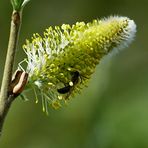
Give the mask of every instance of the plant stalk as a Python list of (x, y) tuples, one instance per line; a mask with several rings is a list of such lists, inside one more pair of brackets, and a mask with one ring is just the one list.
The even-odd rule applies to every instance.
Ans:
[(14, 100), (14, 96), (9, 93), (9, 89), (12, 77), (12, 72), (14, 63), (14, 59), (18, 42), (19, 30), (20, 30), (21, 22), (21, 13), (17, 11), (14, 10), (12, 13), (11, 21), (10, 34), (9, 39), (7, 52), (5, 64), (3, 76), (2, 81), (0, 96), (0, 136), (1, 136), (3, 124), (8, 111), (10, 107), (13, 100)]

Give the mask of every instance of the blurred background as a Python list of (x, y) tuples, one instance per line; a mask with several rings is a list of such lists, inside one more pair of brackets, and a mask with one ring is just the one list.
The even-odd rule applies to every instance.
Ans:
[[(8, 114), (3, 131), (3, 135), (0, 140), (0, 148), (83, 148), (148, 148), (148, 73), (148, 19), (148, 0), (142, 0), (74, 0), (31, 0), (31, 1), (24, 10), (23, 20), (18, 48), (16, 58), (16, 64), (22, 60), (25, 56), (22, 50), (22, 46), (26, 38), (30, 38), (34, 32), (42, 33), (49, 26), (61, 25), (63, 23), (67, 23), (72, 24), (78, 21), (82, 21), (89, 22), (96, 18), (100, 18), (112, 15), (117, 15), (128, 16), (136, 22), (137, 26), (137, 34), (134, 42), (126, 49), (114, 56), (109, 58), (105, 58), (97, 68), (89, 83), (88, 87), (83, 90), (81, 95), (78, 95), (70, 101), (68, 105), (57, 111), (50, 109), (47, 117), (41, 110), (41, 104), (35, 104), (35, 100), (32, 96), (28, 102), (23, 102), (18, 98), (13, 104)], [(2, 78), (2, 74), (5, 58), (9, 33), (10, 19), (12, 9), (9, 0), (4, 1), (0, 0), (0, 49), (1, 53), (0, 64), (0, 81)]]

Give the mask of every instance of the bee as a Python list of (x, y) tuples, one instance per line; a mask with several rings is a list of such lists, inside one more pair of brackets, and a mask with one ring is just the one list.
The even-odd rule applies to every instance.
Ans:
[(71, 83), (70, 81), (69, 84), (62, 88), (58, 89), (57, 88), (58, 93), (63, 94), (69, 93), (79, 81), (80, 75), (81, 74), (77, 71), (76, 71), (72, 73), (73, 75), (71, 79)]

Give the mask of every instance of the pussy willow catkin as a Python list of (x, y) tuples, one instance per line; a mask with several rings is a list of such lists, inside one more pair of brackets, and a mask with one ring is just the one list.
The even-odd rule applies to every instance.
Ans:
[(135, 35), (136, 30), (136, 26), (133, 20), (126, 17), (111, 16), (100, 20), (95, 20), (91, 23), (78, 22), (74, 25), (70, 26), (71, 25), (64, 24), (60, 27), (56, 26), (55, 28), (50, 27), (45, 31), (43, 37), (38, 34), (34, 34), (31, 40), (27, 40), (25, 45), (22, 46), (27, 56), (26, 63), (27, 61), (27, 68), (26, 70), (29, 74), (29, 80), (28, 87), (32, 88), (38, 92), (37, 98), (41, 98), (43, 105), (43, 111), (46, 111), (49, 105), (54, 106), (52, 107), (57, 108), (61, 106), (63, 102), (67, 101), (71, 97), (80, 92), (82, 88), (86, 85), (90, 77), (94, 72), (96, 66), (104, 56), (108, 54), (113, 52), (118, 49), (119, 50), (127, 46), (133, 39)]

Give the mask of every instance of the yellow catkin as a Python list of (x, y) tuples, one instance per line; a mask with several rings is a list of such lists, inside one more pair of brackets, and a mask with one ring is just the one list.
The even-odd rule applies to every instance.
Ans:
[(43, 37), (38, 34), (37, 33), (33, 35), (32, 40), (26, 40), (26, 44), (22, 46), (27, 56), (27, 68), (26, 70), (29, 74), (29, 82), (28, 87), (38, 88), (37, 89), (42, 92), (46, 104), (51, 104), (52, 107), (56, 108), (61, 106), (61, 104), (68, 100), (71, 97), (80, 92), (84, 85), (86, 87), (87, 82), (94, 71), (96, 66), (105, 55), (112, 53), (118, 49), (119, 50), (127, 46), (133, 39), (135, 35), (136, 30), (136, 26), (133, 20), (128, 19), (130, 18), (124, 17), (113, 16), (99, 20), (95, 20), (91, 23), (78, 22), (74, 25), (63, 24), (61, 27), (56, 26), (55, 28), (50, 27), (45, 31)]

